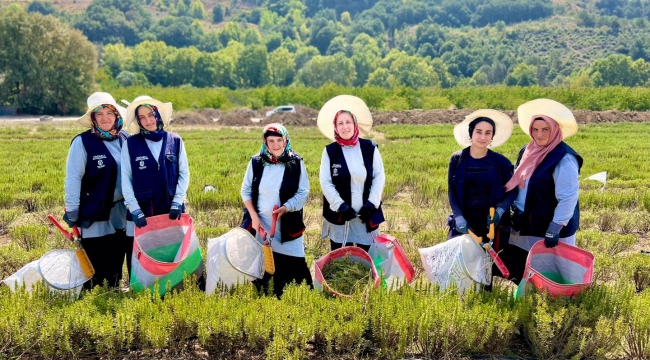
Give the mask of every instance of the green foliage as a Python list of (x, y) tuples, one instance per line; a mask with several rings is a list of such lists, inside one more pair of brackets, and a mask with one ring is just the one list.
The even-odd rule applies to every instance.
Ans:
[(215, 23), (219, 23), (223, 21), (224, 17), (223, 9), (221, 5), (222, 4), (217, 4), (213, 7), (212, 14), (212, 22)]
[(52, 16), (44, 16), (38, 13), (15, 12), (4, 10), (0, 12), (0, 73), (3, 74), (0, 84), (0, 95), (3, 104), (11, 104), (17, 107), (21, 113), (43, 113), (58, 114), (79, 113), (85, 106), (86, 96), (93, 90), (97, 55), (95, 48), (82, 34)]

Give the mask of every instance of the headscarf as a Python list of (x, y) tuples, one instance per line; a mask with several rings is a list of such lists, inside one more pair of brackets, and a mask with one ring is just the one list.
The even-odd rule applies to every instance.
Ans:
[(519, 164), (512, 177), (505, 185), (505, 190), (509, 191), (518, 186), (522, 189), (525, 187), (526, 182), (532, 175), (536, 168), (543, 160), (556, 146), (562, 142), (562, 133), (559, 124), (553, 119), (545, 115), (534, 115), (529, 127), (529, 134), (532, 134), (533, 125), (536, 119), (544, 120), (550, 126), (550, 134), (548, 143), (544, 146), (537, 145), (534, 139), (527, 144)]
[[(156, 106), (149, 104), (142, 104), (135, 109), (135, 117), (140, 127), (140, 133), (143, 137), (147, 139), (155, 142), (160, 141), (165, 133), (163, 129), (164, 129), (164, 123)], [(149, 109), (153, 112), (156, 119), (156, 131), (149, 131), (143, 127), (140, 121), (138, 114), (138, 109), (141, 107), (145, 107)]]
[[(337, 143), (342, 146), (353, 146), (357, 145), (359, 137), (359, 129), (357, 119), (354, 114), (347, 110), (339, 110), (335, 115), (333, 120), (334, 126), (334, 137)], [(347, 113), (353, 116), (354, 124), (354, 134), (350, 139), (346, 140), (341, 137), (338, 132), (336, 123), (338, 116), (342, 113)]]
[(478, 117), (470, 122), (468, 126), (469, 136), (471, 140), (473, 133), (473, 132), (477, 124), (481, 122), (486, 122), (490, 124), (493, 128), (492, 137), (493, 139), (496, 134), (496, 127), (495, 123), (492, 119), (485, 117)]
[[(285, 127), (277, 123), (273, 123), (265, 126), (263, 130), (263, 140), (260, 155), (264, 161), (265, 164), (272, 164), (285, 163), (289, 162), (294, 154), (291, 148), (291, 145), (288, 133)], [(279, 157), (274, 156), (267, 147), (266, 140), (268, 136), (275, 136), (283, 138), (285, 142), (285, 147), (282, 153)]]
[[(119, 133), (122, 128), (123, 124), (123, 120), (119, 112), (115, 106), (107, 104), (103, 104), (94, 109), (90, 114), (91, 120), (93, 125), (91, 128), (91, 133), (96, 137), (102, 140), (109, 141), (113, 141), (119, 137)], [(100, 128), (95, 117), (95, 113), (104, 108), (108, 109), (114, 113), (116, 117), (116, 119), (113, 125), (109, 131), (105, 131)]]

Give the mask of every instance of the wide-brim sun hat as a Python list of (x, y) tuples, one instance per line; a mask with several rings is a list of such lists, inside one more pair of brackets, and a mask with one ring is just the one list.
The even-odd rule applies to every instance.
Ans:
[(137, 134), (140, 132), (140, 126), (136, 118), (136, 110), (140, 105), (147, 104), (157, 107), (159, 113), (165, 127), (169, 125), (172, 114), (172, 103), (164, 103), (149, 96), (139, 96), (128, 104), (126, 111), (125, 125), (130, 133)]
[(553, 119), (559, 124), (562, 134), (562, 138), (566, 139), (576, 134), (578, 130), (577, 122), (571, 110), (564, 105), (556, 101), (549, 99), (536, 99), (523, 104), (519, 106), (517, 112), (519, 125), (524, 133), (530, 136), (529, 131), (530, 125), (533, 118), (540, 115), (544, 115)]
[(355, 96), (349, 95), (340, 95), (331, 99), (323, 105), (318, 115), (317, 121), (317, 125), (320, 131), (328, 138), (333, 141), (335, 140), (334, 135), (334, 118), (337, 113), (342, 110), (350, 111), (356, 117), (359, 129), (359, 136), (366, 136), (371, 130), (373, 121), (371, 113), (368, 107), (363, 100)]
[(118, 104), (110, 94), (105, 92), (94, 92), (87, 100), (87, 104), (88, 108), (86, 113), (76, 121), (85, 127), (91, 128), (93, 125), (91, 115), (92, 111), (101, 105), (105, 105), (106, 104), (114, 106), (120, 114), (124, 121), (126, 114), (126, 109)]
[(495, 129), (494, 136), (490, 145), (491, 148), (495, 148), (505, 143), (511, 135), (514, 126), (511, 118), (506, 114), (500, 111), (491, 109), (480, 109), (466, 116), (465, 119), (454, 127), (454, 135), (457, 142), (461, 146), (466, 147), (471, 145), (471, 141), (469, 133), (469, 124), (474, 120), (481, 117), (489, 118), (495, 123)]

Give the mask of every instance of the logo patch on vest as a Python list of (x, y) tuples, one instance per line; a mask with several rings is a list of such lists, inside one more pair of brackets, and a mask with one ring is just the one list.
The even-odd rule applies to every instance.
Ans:
[(105, 167), (104, 162), (103, 164), (103, 159), (106, 159), (106, 155), (102, 154), (100, 155), (96, 155), (92, 157), (93, 162), (94, 161), (97, 160), (97, 168), (100, 169)]
[(333, 170), (332, 176), (338, 176), (338, 169), (342, 168), (343, 167), (339, 164), (332, 164), (332, 166), (331, 166)]
[(100, 169), (106, 166), (104, 164), (103, 161), (103, 160), (98, 160), (97, 164), (97, 168)]
[(139, 169), (141, 170), (146, 169), (145, 162), (143, 161), (148, 160), (148, 156), (138, 156), (140, 157), (136, 157), (135, 161), (138, 162), (139, 160)]

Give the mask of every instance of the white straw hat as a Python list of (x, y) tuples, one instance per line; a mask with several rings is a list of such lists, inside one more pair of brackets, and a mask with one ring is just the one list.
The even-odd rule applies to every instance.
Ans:
[(124, 107), (117, 105), (117, 103), (114, 99), (109, 93), (103, 92), (95, 92), (87, 99), (87, 103), (88, 109), (86, 113), (77, 120), (77, 122), (86, 127), (90, 128), (93, 126), (91, 116), (91, 112), (95, 109), (101, 105), (107, 104), (113, 106), (117, 109), (121, 116), (125, 122), (126, 109)]
[(495, 129), (494, 136), (490, 145), (491, 148), (495, 148), (505, 143), (511, 135), (513, 128), (513, 123), (510, 117), (503, 112), (491, 109), (480, 109), (466, 116), (465, 119), (454, 127), (454, 135), (458, 144), (464, 147), (470, 146), (471, 142), (469, 132), (469, 124), (474, 120), (481, 117), (485, 117), (491, 119), (495, 124)]
[(356, 117), (359, 129), (359, 136), (365, 136), (371, 130), (373, 121), (371, 113), (369, 109), (363, 100), (355, 96), (347, 95), (339, 95), (329, 100), (321, 109), (318, 115), (317, 122), (318, 129), (330, 140), (334, 140), (334, 118), (337, 113), (342, 110), (346, 110), (351, 112)]
[[(129, 132), (133, 134), (138, 134), (140, 131), (140, 127), (136, 119), (136, 110), (140, 105), (149, 104), (157, 107), (159, 113), (165, 127), (169, 125), (172, 114), (172, 103), (164, 103), (145, 95), (144, 96), (140, 96), (133, 100), (128, 106), (126, 110), (125, 126), (127, 127)], [(126, 102), (123, 99), (122, 102)]]
[(553, 119), (559, 124), (562, 134), (563, 139), (566, 139), (576, 134), (578, 130), (577, 122), (571, 110), (562, 104), (556, 101), (548, 99), (535, 99), (519, 106), (517, 112), (519, 125), (524, 133), (530, 136), (529, 131), (530, 124), (533, 118), (540, 115), (544, 115)]

